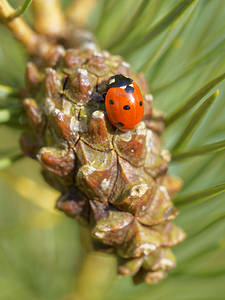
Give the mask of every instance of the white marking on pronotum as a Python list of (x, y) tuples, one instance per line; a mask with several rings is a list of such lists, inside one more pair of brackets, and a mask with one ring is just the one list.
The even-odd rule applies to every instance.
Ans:
[(109, 84), (115, 83), (115, 78), (111, 78), (109, 81)]

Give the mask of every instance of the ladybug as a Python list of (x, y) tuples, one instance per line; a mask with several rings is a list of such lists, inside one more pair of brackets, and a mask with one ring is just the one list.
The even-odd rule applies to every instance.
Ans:
[(131, 79), (120, 74), (111, 77), (107, 83), (108, 89), (105, 98), (105, 105), (107, 114), (110, 121), (113, 125), (122, 131), (126, 131), (134, 129), (137, 124), (141, 121), (144, 113), (144, 103), (142, 95), (139, 86)]

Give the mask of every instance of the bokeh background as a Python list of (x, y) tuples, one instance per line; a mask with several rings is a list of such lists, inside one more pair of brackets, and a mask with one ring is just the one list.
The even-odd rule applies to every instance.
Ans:
[[(114, 257), (92, 253), (88, 255), (83, 250), (83, 242), (77, 222), (54, 210), (54, 202), (59, 195), (42, 180), (39, 164), (25, 157), (6, 169), (0, 171), (0, 300), (73, 300), (148, 300), (168, 299), (179, 300), (225, 300), (225, 195), (221, 193), (217, 196), (185, 204), (180, 207), (181, 212), (176, 221), (188, 234), (187, 240), (175, 248), (175, 253), (178, 259), (178, 266), (163, 283), (153, 286), (142, 284), (135, 286), (130, 278), (117, 278)], [(138, 40), (146, 37), (156, 23), (180, 2), (176, 0), (134, 0), (99, 0), (88, 21), (89, 26), (93, 30), (100, 45), (116, 54), (121, 54), (130, 62), (134, 69), (144, 72), (148, 80), (150, 89), (153, 94), (155, 106), (168, 114), (209, 81), (225, 72), (225, 6), (223, 0), (204, 0), (194, 1), (181, 17), (156, 37), (147, 39), (139, 49), (135, 47)], [(223, 151), (171, 163), (170, 172), (181, 177), (184, 181), (184, 187), (181, 194), (188, 194), (225, 183), (225, 155)], [(26, 53), (22, 46), (15, 40), (7, 29), (0, 25), (0, 83), (17, 88), (23, 86), (25, 66), (27, 59)], [(225, 84), (222, 80), (213, 90), (219, 88), (220, 94), (195, 131), (186, 149), (220, 141), (225, 139)], [(1, 122), (0, 127), (0, 158), (19, 152), (18, 142), (20, 131)], [(181, 133), (183, 128), (194, 112), (194, 108), (165, 131), (164, 138), (165, 146), (170, 149)], [(32, 14), (30, 8), (25, 14), (25, 18), (32, 26)], [(70, 0), (61, 2), (64, 9), (69, 5)], [(15, 7), (23, 1), (9, 1)], [(138, 12), (139, 5), (143, 5), (142, 11)]]

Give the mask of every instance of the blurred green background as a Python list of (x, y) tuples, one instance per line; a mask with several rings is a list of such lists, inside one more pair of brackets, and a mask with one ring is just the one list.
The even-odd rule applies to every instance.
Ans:
[[(52, 299), (69, 300), (75, 299), (84, 300), (156, 300), (160, 299), (187, 300), (225, 300), (225, 197), (223, 193), (215, 197), (179, 207), (180, 213), (176, 221), (188, 234), (187, 240), (175, 248), (175, 253), (178, 259), (178, 266), (163, 283), (153, 286), (142, 284), (134, 286), (130, 278), (116, 278), (114, 258), (93, 253), (86, 258), (86, 263), (81, 267), (85, 257), (77, 223), (61, 214), (54, 211), (54, 201), (57, 197), (57, 193), (48, 187), (41, 177), (39, 164), (25, 157), (7, 169), (0, 171), (0, 300)], [(225, 4), (223, 0), (204, 0), (194, 1), (177, 20), (154, 38), (149, 34), (159, 20), (181, 2), (174, 0), (103, 0), (98, 2), (89, 21), (89, 26), (95, 33), (100, 45), (116, 54), (122, 54), (136, 70), (144, 72), (148, 80), (150, 89), (154, 96), (155, 106), (168, 114), (209, 81), (225, 72)], [(225, 153), (221, 151), (171, 164), (170, 172), (181, 177), (184, 181), (184, 187), (180, 195), (202, 190), (225, 183)], [(23, 48), (4, 27), (0, 25), (0, 83), (17, 88), (24, 84), (24, 73), (27, 57)], [(219, 88), (220, 92), (219, 96), (199, 125), (192, 138), (185, 149), (189, 149), (209, 143), (225, 140), (225, 90), (223, 81), (212, 90)], [(20, 132), (1, 123), (0, 130), (0, 157), (19, 151), (18, 140)], [(165, 146), (170, 150), (196, 108), (194, 108), (166, 130), (164, 136)], [(25, 14), (26, 19), (32, 26), (32, 16), (30, 8)], [(9, 1), (14, 6), (20, 5), (23, 1)], [(137, 41), (144, 39), (140, 48), (135, 46)], [(64, 1), (62, 6), (66, 8), (70, 1)]]

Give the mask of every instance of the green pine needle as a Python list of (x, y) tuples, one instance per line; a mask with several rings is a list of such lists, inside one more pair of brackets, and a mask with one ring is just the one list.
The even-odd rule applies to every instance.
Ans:
[(188, 123), (182, 132), (180, 136), (174, 146), (172, 151), (174, 152), (188, 143), (194, 132), (194, 131), (199, 123), (205, 115), (211, 106), (213, 104), (219, 93), (218, 89), (217, 91), (207, 98), (199, 107), (194, 113), (190, 119)]
[(209, 154), (225, 150), (225, 140), (206, 145), (194, 149), (186, 150), (188, 151), (179, 152), (172, 154), (173, 159), (171, 160), (174, 161), (180, 161), (185, 159), (203, 155)]
[(107, 48), (111, 51), (111, 50), (116, 48), (119, 46), (120, 46), (121, 41), (122, 41), (128, 37), (128, 36), (139, 23), (141, 17), (146, 8), (149, 4), (150, 1), (148, 0), (142, 0), (141, 4), (140, 4), (136, 10), (134, 15), (130, 18), (127, 25), (126, 26), (124, 31), (121, 32), (123, 33), (118, 32), (115, 38), (117, 39), (113, 40), (112, 41), (108, 46)]
[(13, 155), (9, 157), (5, 157), (0, 159), (0, 170), (2, 170), (10, 166), (15, 162), (23, 158), (25, 156), (22, 154), (17, 154)]
[(179, 107), (172, 113), (168, 116), (165, 119), (165, 123), (167, 127), (171, 125), (176, 121), (179, 119), (190, 110), (194, 107), (193, 106), (197, 104), (208, 92), (218, 84), (225, 79), (225, 73), (223, 73), (223, 74), (215, 78), (200, 89), (196, 92), (190, 97)]
[(210, 44), (208, 48), (201, 56), (196, 59), (186, 67), (184, 67), (182, 73), (170, 80), (166, 83), (162, 85), (156, 86), (152, 91), (153, 94), (157, 94), (166, 90), (188, 75), (190, 74), (199, 67), (208, 63), (210, 63), (210, 61), (215, 60), (216, 55), (221, 52), (222, 48), (224, 51), (225, 41), (225, 37), (220, 37), (218, 41), (213, 41), (212, 45)]
[(223, 184), (221, 184), (198, 192), (187, 194), (189, 195), (183, 195), (179, 196), (174, 199), (174, 203), (179, 207), (187, 205), (192, 205), (205, 201), (210, 198), (214, 197), (224, 192), (225, 192), (225, 183)]
[(96, 27), (95, 32), (98, 32), (104, 24), (105, 17), (106, 19), (108, 15), (113, 8), (114, 2), (116, 1), (112, 0), (103, 0), (103, 3), (100, 9), (100, 15), (98, 21), (98, 23)]
[(0, 158), (3, 157), (15, 154), (16, 153), (18, 153), (19, 149), (19, 145), (15, 146), (17, 147), (13, 146), (15, 147), (10, 147), (5, 149), (4, 147), (4, 149), (0, 149)]
[(21, 117), (21, 107), (19, 104), (17, 105), (9, 103), (6, 107), (5, 103), (2, 108), (0, 110), (0, 125), (5, 125), (16, 128), (17, 129), (21, 129), (21, 121), (20, 123)]
[(33, 0), (25, 0), (23, 4), (18, 8), (15, 10), (14, 14), (11, 15), (8, 19), (8, 21), (10, 21), (22, 15), (30, 5), (32, 1)]
[(5, 99), (12, 97), (18, 97), (19, 95), (18, 96), (18, 91), (10, 87), (2, 85), (0, 85), (0, 98)]
[[(154, 39), (160, 34), (163, 32), (181, 16), (196, 0), (183, 0), (165, 16), (156, 23), (144, 37), (137, 40), (136, 41), (136, 42), (131, 45), (129, 45), (129, 53), (131, 53), (144, 46)], [(120, 54), (125, 54), (127, 51), (126, 47), (125, 49), (120, 50)], [(113, 48), (113, 51), (117, 50)]]
[(11, 118), (11, 110), (9, 109), (1, 109), (0, 112), (0, 124), (3, 123), (8, 122)]
[(160, 44), (156, 49), (152, 55), (148, 58), (138, 70), (146, 74), (163, 54), (172, 46), (174, 42), (188, 24), (193, 15), (194, 12), (197, 7), (197, 3), (196, 1), (192, 7), (191, 11), (187, 10), (185, 12), (182, 16), (182, 17), (178, 18), (176, 22), (170, 26), (165, 38), (163, 38)]

